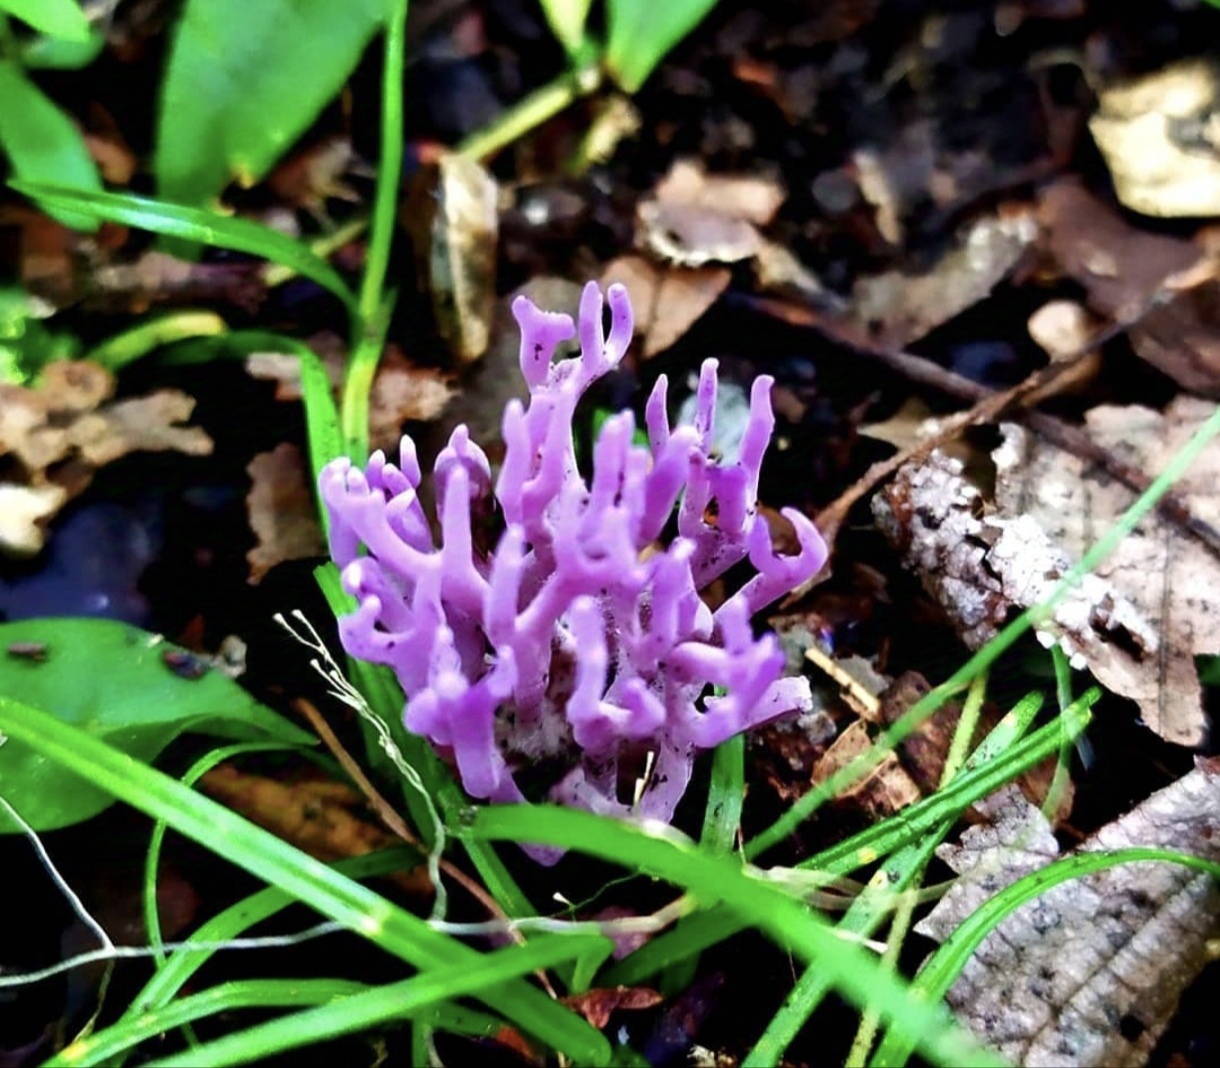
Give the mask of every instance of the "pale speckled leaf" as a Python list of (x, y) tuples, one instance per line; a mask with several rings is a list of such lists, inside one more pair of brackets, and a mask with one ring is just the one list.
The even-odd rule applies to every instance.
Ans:
[[(948, 994), (948, 1002), (975, 1033), (1014, 1064), (1069, 1066), (1139, 1066), (1145, 1064), (1185, 990), (1208, 960), (1206, 943), (1220, 928), (1220, 889), (1211, 877), (1171, 863), (1142, 863), (1115, 867), (1053, 887), (1009, 916), (981, 945)], [(1016, 880), (1056, 859), (1058, 846), (1043, 816), (1014, 788), (1007, 786), (977, 807), (989, 821), (964, 831), (958, 844), (942, 846), (937, 854), (963, 876), (916, 930), (941, 942), (985, 901)], [(1201, 760), (1197, 768), (1098, 832), (1080, 848), (1086, 852), (1146, 845), (1168, 848), (1214, 860), (1220, 858), (1220, 764)]]

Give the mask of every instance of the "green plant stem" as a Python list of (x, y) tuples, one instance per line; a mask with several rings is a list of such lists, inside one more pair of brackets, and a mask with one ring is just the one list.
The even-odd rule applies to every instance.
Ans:
[[(369, 226), (369, 218), (357, 217), (309, 241), (308, 246), (315, 255), (327, 259), (345, 245), (361, 236)], [(268, 261), (262, 268), (261, 277), (263, 284), (269, 288), (275, 288), (298, 276), (298, 272), (290, 266)]]
[(381, 146), (369, 244), (357, 302), (357, 313), (352, 322), (351, 348), (342, 389), (340, 421), (345, 452), (354, 464), (362, 465), (368, 456), (369, 398), (385, 342), (394, 301), (384, 290), (395, 226), (403, 157), (403, 74), (408, 0), (394, 0), (385, 32), (381, 108)]
[(533, 91), (482, 129), (470, 135), (455, 148), (457, 152), (482, 160), (487, 160), (508, 145), (561, 112), (578, 100), (596, 92), (602, 84), (601, 68), (595, 63), (587, 63), (568, 70), (551, 82)]
[[(911, 893), (901, 895), (890, 928), (885, 952), (882, 956), (882, 965), (889, 972), (896, 973), (899, 955), (911, 922), (918, 895)], [(881, 1017), (871, 1005), (863, 1011), (857, 1033), (845, 1061), (845, 1068), (863, 1068), (875, 1040)], [(920, 864), (915, 879), (921, 881), (924, 865)]]
[(228, 329), (220, 315), (205, 311), (184, 311), (163, 316), (113, 335), (89, 352), (88, 359), (114, 372), (159, 347), (192, 338), (223, 334)]
[(1220, 431), (1220, 408), (1216, 409), (1139, 498), (1067, 573), (1045, 600), (1025, 611), (969, 659), (950, 678), (932, 689), (876, 740), (874, 746), (795, 802), (783, 816), (745, 845), (746, 858), (752, 860), (784, 840), (825, 803), (880, 764), (887, 754), (944, 704), (994, 663), (1028, 631), (1050, 618), (1059, 602), (1088, 574), (1092, 572), (1142, 520), (1181, 477), (1212, 438)]
[(393, 292), (386, 294), (380, 308), (372, 318), (362, 324), (346, 366), (339, 415), (344, 455), (349, 457), (354, 465), (361, 466), (367, 461), (368, 449), (370, 396), (389, 325), (395, 296)]
[(380, 310), (396, 218), (403, 156), (404, 123), (403, 102), (403, 73), (408, 0), (394, 0), (389, 16), (384, 41), (383, 77), (381, 99), (381, 130), (380, 153), (370, 237), (358, 301), (359, 314), (364, 326), (374, 321)]
[[(1058, 759), (1052, 779), (1041, 807), (1042, 813), (1050, 822), (1054, 822), (1054, 816), (1070, 785), (1070, 755), (1073, 741), (1065, 737), (1061, 745)], [(1070, 664), (1067, 655), (1057, 644), (1050, 649), (1055, 672), (1057, 697), (1061, 709), (1070, 704), (1072, 699), (1071, 674)]]

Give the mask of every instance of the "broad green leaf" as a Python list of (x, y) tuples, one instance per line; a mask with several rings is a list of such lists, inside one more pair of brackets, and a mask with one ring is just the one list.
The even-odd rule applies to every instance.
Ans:
[(570, 57), (575, 56), (579, 51), (584, 39), (584, 30), (592, 0), (539, 0), (551, 29)]
[[(55, 182), (61, 185), (86, 190), (100, 190), (102, 182), (75, 122), (30, 81), (16, 64), (9, 60), (0, 60), (0, 143), (10, 158), (14, 172), (21, 179), (32, 182)], [(88, 214), (43, 204), (44, 210), (66, 225), (81, 230), (97, 230), (97, 221)]]
[(109, 221), (261, 257), (290, 267), (299, 274), (309, 278), (338, 296), (351, 311), (355, 306), (354, 297), (338, 272), (306, 245), (250, 220), (220, 215), (211, 211), (128, 194), (85, 191), (43, 181), (20, 180), (8, 183), (16, 190), (57, 210), (87, 213), (95, 219)]
[(14, 16), (39, 31), (50, 36), (71, 41), (86, 41), (92, 33), (88, 21), (76, 0), (0, 0), (0, 9)]
[(622, 89), (630, 93), (637, 91), (659, 63), (715, 6), (715, 0), (608, 0), (608, 38), (605, 57), (606, 69)]
[[(139, 761), (150, 762), (177, 736), (190, 730), (231, 738), (275, 737), (293, 744), (313, 744), (313, 737), (255, 700), (234, 681), (207, 666), (185, 650), (139, 628), (106, 619), (64, 618), (30, 620), (0, 624), (0, 695), (40, 707), (102, 739)], [(12, 737), (0, 747), (0, 791), (37, 831), (49, 830), (79, 822), (99, 813), (113, 802), (111, 794), (88, 783)], [(0, 816), (0, 833), (16, 830), (7, 816)]]
[(233, 178), (247, 186), (259, 180), (316, 118), (323, 106), (337, 94), (386, 16), (386, 0), (188, 0), (173, 42), (161, 97), (154, 167), (160, 195), (184, 203), (203, 204), (220, 193)]
[(41, 35), (22, 40), (19, 44), (21, 63), (25, 69), (80, 70), (98, 58), (105, 46), (105, 34), (92, 30), (85, 40), (48, 37)]

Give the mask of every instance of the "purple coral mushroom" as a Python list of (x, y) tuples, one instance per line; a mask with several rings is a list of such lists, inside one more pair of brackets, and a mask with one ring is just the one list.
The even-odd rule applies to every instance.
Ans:
[[(359, 608), (339, 623), (344, 646), (352, 656), (391, 666), (406, 693), (405, 726), (452, 756), (468, 794), (497, 801), (522, 801), (512, 764), (564, 756), (571, 768), (551, 790), (553, 799), (598, 811), (669, 820), (688, 783), (695, 753), (784, 713), (811, 707), (807, 680), (781, 677), (784, 658), (774, 635), (753, 636), (751, 616), (818, 572), (828, 549), (813, 524), (797, 510), (785, 510), (801, 548), (795, 555), (779, 556), (756, 506), (760, 466), (774, 427), (769, 376), (754, 381), (748, 426), (736, 461), (718, 464), (710, 455), (717, 377), (714, 359), (701, 367), (694, 426), (669, 426), (665, 378), (659, 378), (645, 408), (649, 447), (633, 444), (634, 416), (626, 411), (606, 421), (595, 444), (591, 483), (577, 469), (572, 423), (578, 401), (590, 384), (620, 362), (632, 337), (632, 312), (624, 286), (609, 287), (610, 336), (602, 330), (602, 293), (593, 282), (584, 289), (576, 328), (569, 316), (544, 312), (523, 296), (512, 305), (521, 330), (520, 366), (531, 391), (527, 407), (514, 400), (503, 414), (505, 458), (493, 488), (505, 526), (494, 553), (480, 553), (472, 533), (472, 505), (488, 502), (494, 476), (486, 455), (459, 425), (434, 464), (441, 542), (437, 547), (417, 493), (422, 476), (413, 441), (404, 436), (397, 467), (377, 452), (363, 472), (340, 458), (324, 469), (319, 486), (331, 519), (330, 550)], [(698, 591), (747, 556), (757, 574), (713, 612)], [(620, 798), (620, 759), (647, 757), (631, 801)], [(581, 356), (552, 362), (557, 345), (577, 334)], [(663, 550), (656, 545), (677, 507), (677, 535)]]

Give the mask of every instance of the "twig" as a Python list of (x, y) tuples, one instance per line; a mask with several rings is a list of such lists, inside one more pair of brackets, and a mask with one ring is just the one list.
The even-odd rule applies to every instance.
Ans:
[[(1000, 392), (945, 368), (921, 356), (875, 344), (851, 329), (850, 325), (831, 321), (812, 308), (769, 298), (751, 300), (754, 307), (794, 325), (807, 326), (854, 353), (878, 361), (912, 381), (929, 386), (954, 397), (972, 402), (972, 408), (944, 419), (940, 433), (873, 466), (817, 517), (824, 535), (830, 542), (853, 505), (909, 460), (922, 460), (935, 448), (956, 436), (966, 427), (994, 421), (1006, 414), (1025, 423), (1045, 440), (1093, 464), (1139, 495), (1147, 490), (1153, 479), (1095, 442), (1084, 431), (1049, 414), (1025, 406), (1033, 396), (1039, 402), (1054, 393), (1056, 384), (1069, 382), (1068, 372), (1096, 349), (1134, 326), (1154, 307), (1181, 291), (1182, 286), (1165, 286), (1102, 329), (1065, 358), (1038, 370), (1016, 385)], [(1220, 557), (1220, 532), (1195, 515), (1180, 495), (1170, 493), (1158, 503), (1160, 515)]]

